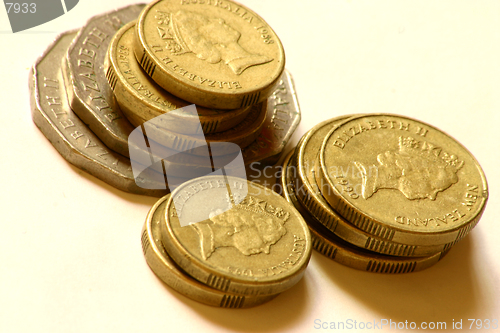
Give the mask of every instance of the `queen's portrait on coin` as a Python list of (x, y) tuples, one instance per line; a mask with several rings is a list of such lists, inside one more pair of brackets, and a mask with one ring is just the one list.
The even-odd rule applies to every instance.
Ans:
[(380, 189), (392, 189), (399, 190), (406, 198), (411, 200), (427, 198), (434, 201), (438, 194), (458, 182), (457, 172), (463, 165), (463, 161), (459, 161), (456, 156), (447, 154), (430, 143), (423, 141), (418, 141), (410, 137), (399, 137), (399, 145), (398, 150), (390, 150), (377, 154), (377, 164), (368, 165), (355, 161), (355, 166), (359, 169), (362, 180), (362, 195), (364, 199), (368, 199)]
[(204, 60), (209, 63), (214, 64), (223, 61), (236, 75), (240, 75), (244, 70), (252, 66), (263, 64), (274, 60), (266, 56), (252, 53), (244, 49), (238, 42), (242, 34), (230, 26), (221, 18), (210, 18), (200, 14), (188, 11), (181, 10), (169, 16), (170, 28), (165, 35), (167, 40), (167, 45), (173, 54), (177, 55), (192, 52), (200, 59)]
[(216, 249), (220, 247), (234, 247), (246, 256), (262, 253), (269, 254), (271, 246), (278, 242), (287, 232), (284, 226), (284, 221), (263, 213), (259, 213), (236, 207), (224, 212), (218, 210), (210, 214), (210, 219), (197, 223), (191, 225), (196, 231), (199, 236), (201, 253), (203, 260), (209, 258)]

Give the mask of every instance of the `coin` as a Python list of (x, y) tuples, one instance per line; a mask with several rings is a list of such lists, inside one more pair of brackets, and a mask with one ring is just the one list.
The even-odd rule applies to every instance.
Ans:
[(129, 121), (135, 126), (139, 126), (146, 121), (161, 115), (168, 113), (168, 122), (163, 122), (168, 130), (179, 133), (189, 134), (210, 133), (226, 131), (240, 123), (247, 116), (252, 108), (246, 107), (234, 110), (216, 110), (197, 106), (197, 113), (193, 114), (185, 111), (181, 108), (191, 104), (176, 97), (157, 85), (142, 69), (137, 62), (133, 53), (133, 46), (135, 35), (134, 30), (135, 22), (130, 22), (119, 30), (112, 39), (108, 51), (106, 76), (113, 90), (118, 103), (121, 109)]
[(475, 158), (458, 142), (436, 128), (416, 120), (396, 115), (379, 114), (360, 116), (346, 121), (328, 133), (322, 145), (319, 157), (321, 172), (318, 176), (321, 192), (333, 209), (358, 228), (385, 240), (411, 245), (425, 245), (454, 244), (464, 237), (478, 222), (485, 207), (488, 195), (488, 189), (484, 173)]
[(134, 129), (123, 115), (113, 96), (111, 89), (105, 76), (104, 65), (107, 49), (112, 37), (122, 25), (137, 18), (144, 5), (132, 5), (108, 13), (92, 17), (80, 31), (68, 50), (67, 58), (62, 67), (66, 76), (67, 91), (70, 103), (72, 109), (108, 147), (124, 156), (129, 157), (127, 141), (128, 134)]
[(295, 195), (295, 188), (293, 180), (288, 172), (288, 167), (291, 154), (289, 154), (283, 163), (283, 169), (284, 171), (281, 175), (280, 182), (284, 197), (298, 209), (306, 220), (311, 233), (313, 248), (324, 255), (343, 265), (360, 270), (378, 273), (396, 274), (407, 273), (423, 270), (433, 265), (444, 257), (450, 249), (425, 257), (401, 257), (379, 254), (360, 248), (342, 240), (320, 223), (318, 223), (308, 211), (300, 204)]
[[(133, 193), (155, 196), (162, 196), (166, 194), (166, 190), (158, 190), (158, 185), (155, 177), (148, 174), (140, 175), (135, 181), (129, 160), (107, 148), (94, 134), (72, 111), (68, 103), (60, 67), (61, 59), (65, 56), (67, 48), (76, 35), (78, 31), (70, 31), (61, 35), (52, 43), (41, 57), (34, 64), (30, 78), (31, 106), (33, 120), (37, 126), (63, 157), (70, 163), (109, 184), (121, 190)], [(162, 176), (163, 188), (165, 188), (164, 180)]]
[[(274, 192), (260, 185), (238, 178), (218, 176), (210, 176), (196, 179), (185, 183), (173, 193), (167, 204), (162, 232), (163, 244), (174, 261), (185, 271), (199, 281), (219, 290), (247, 295), (269, 295), (279, 293), (290, 288), (302, 277), (310, 257), (310, 236), (306, 225), (301, 215), (285, 200)], [(181, 224), (181, 221), (192, 221), (192, 224)]]
[(264, 101), (273, 91), (284, 69), (285, 57), (282, 45), (278, 37), (265, 21), (248, 8), (229, 0), (223, 2), (217, 1), (184, 1), (158, 0), (148, 5), (141, 14), (136, 25), (136, 41), (134, 51), (139, 63), (154, 81), (173, 94), (192, 103), (212, 108), (233, 109), (244, 107)]
[(166, 202), (171, 195), (167, 195), (159, 200), (151, 209), (148, 214), (142, 232), (141, 238), (144, 255), (147, 262), (152, 271), (167, 285), (181, 294), (196, 301), (213, 306), (227, 308), (247, 308), (262, 304), (276, 297), (278, 295), (252, 296), (245, 296), (236, 294), (226, 293), (220, 291), (209, 287), (192, 278), (180, 269), (170, 257), (161, 242), (161, 220), (165, 210)]
[(302, 138), (300, 143), (295, 150), (295, 155), (290, 164), (292, 168), (292, 177), (296, 173), (296, 178), (295, 194), (300, 202), (317, 221), (321, 223), (337, 236), (350, 243), (358, 247), (384, 254), (398, 256), (428, 256), (445, 250), (449, 245), (442, 245), (426, 246), (401, 244), (388, 241), (373, 236), (353, 226), (332, 209), (322, 196), (315, 179), (314, 174), (314, 164), (325, 135), (332, 129), (350, 116), (342, 116), (325, 121), (317, 125), (307, 132)]

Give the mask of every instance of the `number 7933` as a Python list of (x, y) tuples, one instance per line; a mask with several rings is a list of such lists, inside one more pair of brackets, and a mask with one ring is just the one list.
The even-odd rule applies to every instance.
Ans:
[(30, 13), (36, 13), (36, 3), (5, 3), (7, 11), (9, 14), (11, 10), (15, 13), (25, 13), (23, 14)]

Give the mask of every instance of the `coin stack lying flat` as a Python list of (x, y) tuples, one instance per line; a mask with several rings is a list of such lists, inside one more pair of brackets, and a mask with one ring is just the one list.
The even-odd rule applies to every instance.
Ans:
[(311, 252), (311, 237), (304, 219), (296, 209), (276, 193), (260, 185), (239, 178), (219, 176), (205, 176), (185, 183), (156, 203), (148, 215), (143, 229), (142, 244), (147, 263), (158, 277), (173, 289), (192, 299), (213, 306), (235, 308), (251, 307), (269, 301), (298, 282), (301, 278), (309, 261)]
[(431, 126), (416, 120), (396, 115), (377, 114), (373, 115), (353, 115), (327, 120), (314, 127), (303, 136), (298, 145), (285, 159), (280, 182), (284, 195), (304, 216), (312, 234), (313, 248), (340, 263), (356, 269), (382, 273), (406, 273), (425, 269), (438, 261), (478, 223), (487, 202), (488, 190), (485, 176), (479, 164), (468, 150), (446, 134)]
[[(280, 40), (264, 20), (244, 6), (227, 1), (232, 10), (206, 2), (160, 0), (147, 5), (134, 5), (93, 17), (80, 30), (63, 33), (34, 64), (30, 84), (33, 120), (48, 139), (69, 162), (117, 188), (134, 193), (161, 196), (190, 178), (214, 171), (212, 158), (198, 156), (193, 148), (221, 142), (229, 142), (240, 146), (245, 166), (254, 162), (274, 163), (300, 121), (300, 114), (291, 76), (284, 68), (285, 58)], [(137, 128), (160, 118), (157, 122), (161, 135), (148, 140), (146, 149), (129, 140), (129, 135)], [(147, 157), (132, 162), (157, 161), (167, 156), (177, 156), (162, 162), (161, 176), (151, 167), (138, 175), (133, 173), (130, 157), (137, 150)], [(222, 150), (212, 150), (211, 155), (221, 155), (220, 160), (231, 160), (231, 155)], [(169, 175), (166, 187), (164, 172)], [(197, 108), (192, 112), (191, 104), (196, 104)]]

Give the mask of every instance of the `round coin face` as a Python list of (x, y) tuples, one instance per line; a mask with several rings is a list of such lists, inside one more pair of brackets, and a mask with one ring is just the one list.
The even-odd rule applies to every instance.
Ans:
[(293, 286), (302, 276), (310, 257), (310, 235), (302, 216), (284, 199), (274, 192), (260, 185), (237, 178), (218, 176), (210, 176), (196, 179), (184, 184), (170, 197), (165, 212), (163, 242), (168, 252), (180, 267), (199, 281), (219, 290), (247, 295), (267, 295), (279, 293)]
[(214, 0), (200, 1), (182, 0), (184, 1), (161, 0), (154, 2), (147, 6), (140, 16), (136, 28), (137, 37), (134, 50), (138, 61), (148, 74), (161, 86), (175, 95), (192, 103), (208, 107), (226, 109), (235, 109), (261, 102), (270, 95), (284, 70), (285, 58), (283, 48), (278, 37), (265, 21), (249, 9), (235, 2)]
[(360, 116), (346, 121), (331, 131), (324, 140), (319, 157), (321, 171), (318, 177), (322, 193), (334, 210), (359, 228), (378, 237), (400, 243), (415, 245), (431, 245), (453, 243), (463, 238), (478, 221), (484, 209), (488, 195), (487, 183), (483, 171), (471, 153), (455, 140), (441, 131), (429, 125), (413, 119), (395, 115), (380, 114)]
[(142, 69), (136, 60), (133, 51), (135, 21), (122, 27), (113, 37), (108, 52), (108, 66), (106, 75), (121, 109), (131, 123), (135, 126), (139, 126), (145, 122), (168, 112), (169, 117), (163, 123), (166, 129), (179, 133), (190, 134), (211, 133), (225, 131), (240, 123), (250, 111), (252, 107), (247, 107), (234, 110), (222, 110), (210, 109), (198, 106), (195, 114), (187, 112), (182, 108), (191, 104), (171, 94), (156, 84)]

